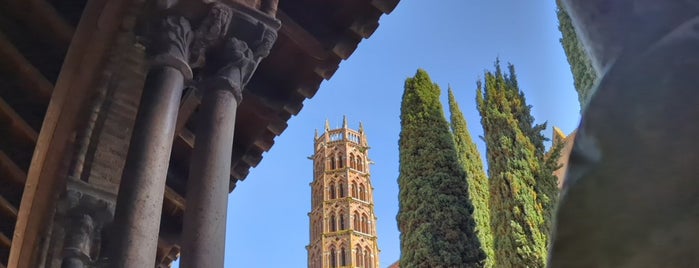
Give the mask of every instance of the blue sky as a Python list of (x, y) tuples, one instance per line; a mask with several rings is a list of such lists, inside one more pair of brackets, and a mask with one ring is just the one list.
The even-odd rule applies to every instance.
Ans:
[[(485, 69), (492, 69), (495, 58), (515, 64), (520, 86), (524, 90), (537, 122), (547, 121), (569, 134), (576, 127), (579, 119), (579, 107), (569, 67), (559, 41), (554, 1), (494, 0), (490, 1), (452, 0), (431, 1), (403, 0), (391, 14), (381, 18), (380, 26), (370, 39), (363, 41), (350, 59), (342, 63), (331, 80), (325, 81), (313, 99), (307, 100), (301, 113), (289, 121), (289, 126), (261, 162), (230, 196), (226, 240), (226, 267), (307, 267), (307, 254), (305, 247), (309, 242), (310, 183), (312, 179), (312, 162), (306, 158), (312, 154), (314, 129), (322, 130), (325, 120), (329, 119), (333, 128), (341, 126), (343, 114), (348, 116), (350, 127), (357, 129), (359, 121), (363, 122), (370, 146), (369, 156), (376, 164), (371, 167), (379, 241), (381, 267), (386, 267), (398, 259), (400, 254), (399, 235), (395, 218), (398, 208), (398, 144), (400, 103), (405, 79), (415, 74), (417, 68), (424, 68), (443, 89), (442, 100), (446, 104), (446, 87), (451, 85), (467, 120), (473, 137), (482, 135), (479, 115), (475, 107), (475, 81), (482, 76)], [(486, 152), (483, 142), (476, 138), (481, 153)], [(550, 138), (551, 127), (544, 133)]]

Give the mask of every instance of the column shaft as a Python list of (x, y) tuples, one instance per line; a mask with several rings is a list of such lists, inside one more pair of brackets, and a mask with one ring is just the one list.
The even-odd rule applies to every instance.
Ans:
[(168, 66), (162, 66), (150, 70), (147, 77), (129, 148), (118, 195), (113, 233), (114, 244), (111, 261), (112, 267), (154, 267), (157, 247), (164, 191), (172, 146), (179, 103), (183, 87), (184, 78), (181, 70)]
[(699, 267), (699, 258), (696, 254), (696, 246), (699, 242), (699, 233), (694, 231), (698, 224), (699, 182), (696, 178), (699, 173), (699, 156), (694, 145), (699, 132), (696, 122), (699, 118), (699, 91), (695, 90), (699, 82), (696, 69), (699, 64), (697, 29), (699, 29), (699, 6), (696, 1), (674, 0), (659, 1), (647, 0), (623, 0), (615, 1), (593, 0), (563, 0), (592, 57), (602, 74), (578, 128), (557, 210), (548, 263), (548, 267)]
[(231, 89), (207, 88), (205, 92), (200, 108), (199, 120), (197, 124), (196, 137), (191, 163), (189, 178), (187, 186), (187, 202), (184, 220), (182, 267), (223, 267), (224, 263), (227, 204), (227, 200), (229, 185), (231, 159), (237, 106), (238, 103)]

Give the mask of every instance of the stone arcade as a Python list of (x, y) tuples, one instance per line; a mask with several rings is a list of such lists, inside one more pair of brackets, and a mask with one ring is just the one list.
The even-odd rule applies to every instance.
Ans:
[(291, 0), (278, 2), (274, 0), (80, 0), (60, 1), (38, 0), (1, 0), (0, 5), (0, 119), (0, 267), (166, 267), (182, 253), (182, 267), (223, 267), (227, 195), (262, 159), (262, 154), (271, 148), (277, 135), (282, 134), (290, 117), (299, 113), (305, 99), (313, 97), (323, 80), (331, 77), (342, 60), (349, 57), (363, 38), (368, 38), (378, 26), (378, 19), (397, 5), (398, 0), (334, 1)]

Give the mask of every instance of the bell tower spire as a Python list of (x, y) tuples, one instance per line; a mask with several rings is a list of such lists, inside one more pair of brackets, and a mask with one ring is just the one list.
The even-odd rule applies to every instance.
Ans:
[(338, 129), (329, 129), (329, 123), (326, 123), (326, 131), (320, 137), (315, 139), (313, 159), (313, 179), (311, 183), (312, 193), (310, 219), (310, 243), (306, 248), (308, 252), (308, 268), (348, 267), (378, 268), (379, 264), (376, 225), (376, 217), (374, 211), (373, 189), (369, 169), (368, 147), (366, 147), (362, 125), (359, 132), (348, 128), (346, 115), (343, 119), (343, 127)]

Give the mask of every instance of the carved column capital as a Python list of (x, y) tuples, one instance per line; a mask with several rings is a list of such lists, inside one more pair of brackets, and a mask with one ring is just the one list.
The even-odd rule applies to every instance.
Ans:
[(152, 64), (155, 66), (170, 66), (180, 71), (186, 80), (191, 80), (193, 76), (192, 71), (188, 63), (189, 57), (189, 50), (192, 40), (192, 33), (190, 23), (186, 18), (179, 16), (168, 16), (160, 20), (152, 37), (153, 38), (151, 46), (149, 46), (149, 53), (152, 57)]
[(204, 18), (202, 22), (197, 28), (194, 33), (194, 40), (192, 44), (190, 62), (193, 68), (205, 66), (206, 62), (206, 53), (209, 48), (218, 44), (223, 40), (228, 33), (228, 30), (233, 14), (231, 7), (215, 1), (210, 7), (206, 17)]
[(272, 47), (277, 37), (277, 29), (274, 28), (241, 13), (235, 13), (239, 15), (236, 19), (246, 22), (243, 29), (238, 28), (231, 32), (222, 45), (215, 53), (218, 57), (210, 60), (210, 72), (204, 79), (203, 84), (207, 87), (222, 88), (226, 88), (232, 91), (238, 103), (242, 100), (242, 91), (254, 73), (260, 61), (269, 54)]
[(253, 55), (253, 51), (249, 48), (247, 43), (234, 37), (227, 40), (222, 47), (218, 55), (220, 56), (216, 61), (216, 67), (211, 68), (216, 70), (210, 75), (204, 78), (202, 84), (205, 88), (216, 89), (226, 89), (232, 92), (238, 104), (242, 99), (242, 92), (247, 74), (253, 72), (256, 66), (256, 62)]
[(64, 215), (64, 226), (66, 231), (63, 243), (62, 255), (64, 264), (69, 263), (82, 263), (83, 265), (92, 263), (98, 258), (95, 254), (95, 248), (99, 248), (99, 234), (103, 225), (107, 222), (111, 221), (113, 213), (113, 205), (102, 198), (91, 195), (80, 190), (72, 189), (68, 189), (65, 194), (59, 206), (60, 213)]

